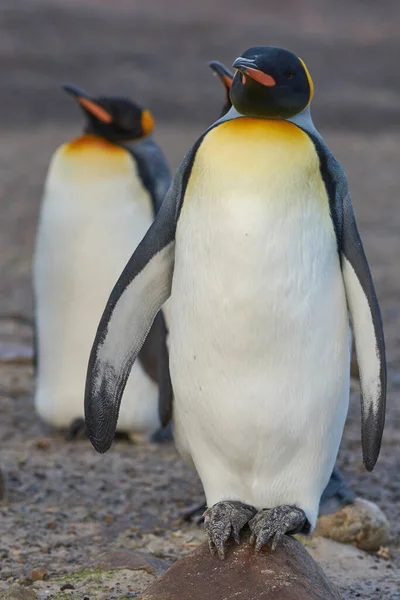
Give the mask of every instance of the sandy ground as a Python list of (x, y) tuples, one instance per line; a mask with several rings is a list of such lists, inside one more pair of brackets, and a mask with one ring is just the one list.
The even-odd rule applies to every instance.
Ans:
[[(29, 352), (32, 310), (29, 275), (34, 236), (42, 185), (49, 159), (56, 146), (79, 130), (79, 112), (57, 87), (61, 81), (72, 81), (95, 93), (124, 93), (150, 106), (158, 119), (157, 137), (174, 168), (198, 135), (218, 114), (222, 93), (204, 63), (217, 58), (229, 64), (245, 47), (259, 43), (289, 46), (305, 59), (316, 82), (315, 121), (347, 172), (355, 209), (381, 303), (387, 340), (389, 379), (387, 423), (380, 460), (372, 475), (362, 469), (358, 397), (354, 394), (338, 462), (357, 493), (378, 503), (391, 521), (390, 561), (358, 556), (317, 549), (319, 558), (346, 598), (396, 599), (400, 585), (400, 403), (397, 396), (400, 385), (400, 265), (400, 212), (398, 208), (400, 127), (400, 86), (397, 66), (400, 7), (396, 1), (386, 2), (384, 11), (377, 3), (355, 0), (349, 8), (347, 1), (267, 2), (253, 0), (246, 3), (204, 0), (190, 7), (181, 0), (121, 1), (14, 0), (0, 3), (1, 35), (0, 122), (0, 233), (0, 344), (20, 343)], [(72, 570), (89, 568), (100, 552), (108, 548), (144, 548), (172, 561), (202, 539), (202, 531), (178, 522), (182, 508), (202, 499), (201, 487), (195, 474), (178, 457), (172, 447), (134, 446), (118, 441), (105, 456), (97, 455), (86, 440), (67, 445), (61, 435), (46, 430), (36, 419), (32, 407), (33, 378), (29, 365), (0, 369), (0, 465), (7, 475), (7, 498), (0, 509), (0, 591), (16, 580), (24, 580), (34, 566), (47, 569), (50, 579), (37, 585), (39, 598), (60, 597), (58, 578)], [(89, 598), (128, 598), (148, 584), (144, 579), (128, 586), (126, 573), (112, 591), (101, 584)], [(87, 591), (84, 583), (67, 597), (82, 598)], [(354, 565), (344, 577), (345, 565)]]

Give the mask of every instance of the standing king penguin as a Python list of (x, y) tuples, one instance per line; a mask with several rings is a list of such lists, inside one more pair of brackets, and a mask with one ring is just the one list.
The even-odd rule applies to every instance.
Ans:
[(361, 380), (362, 444), (365, 467), (372, 471), (378, 457), (384, 425), (386, 390), (386, 360), (380, 311), (349, 196), (345, 174), (314, 126), (309, 112), (314, 86), (304, 62), (286, 49), (254, 46), (234, 62), (235, 73), (230, 93), (233, 108), (198, 139), (179, 167), (155, 221), (126, 266), (111, 295), (100, 322), (89, 363), (85, 400), (85, 414), (89, 438), (100, 453), (112, 445), (124, 384), (155, 316), (170, 296), (170, 365), (174, 396), (173, 414), (175, 442), (184, 457), (194, 462), (204, 487), (208, 506), (204, 521), (211, 548), (223, 559), (226, 541), (232, 536), (238, 543), (241, 529), (248, 522), (257, 551), (271, 538), (273, 549), (285, 533), (309, 532), (315, 527), (321, 495), (332, 473), (348, 409), (351, 338), (349, 319), (351, 315)]
[[(322, 494), (319, 509), (319, 515), (331, 514), (339, 510), (344, 506), (354, 503), (356, 496), (354, 492), (347, 486), (344, 478), (339, 469), (335, 467), (327, 485)], [(218, 61), (210, 61), (209, 66), (222, 83), (225, 93), (225, 101), (221, 112), (220, 117), (224, 116), (228, 112), (232, 106), (229, 94), (233, 79), (233, 73), (224, 65)], [(186, 520), (191, 520), (192, 518), (202, 514), (206, 507), (204, 504), (190, 510), (185, 517)]]
[[(61, 146), (53, 156), (46, 180), (37, 236), (33, 275), (34, 284), (37, 373), (35, 404), (39, 416), (46, 422), (58, 428), (69, 428), (72, 436), (83, 422), (85, 378), (90, 351), (104, 306), (117, 278), (133, 251), (146, 233), (159, 209), (171, 180), (168, 166), (160, 149), (150, 137), (154, 122), (150, 112), (123, 98), (94, 97), (68, 84), (64, 89), (76, 100), (84, 112), (86, 123), (83, 135)], [(160, 408), (172, 402), (164, 319), (161, 311), (155, 320), (135, 366), (126, 383), (125, 401), (117, 431), (150, 436), (160, 428)]]

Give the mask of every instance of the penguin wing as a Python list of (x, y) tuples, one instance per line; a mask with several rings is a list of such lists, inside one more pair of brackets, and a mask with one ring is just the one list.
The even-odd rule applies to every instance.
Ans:
[[(165, 426), (172, 416), (172, 385), (170, 379), (167, 340), (168, 331), (165, 325), (164, 315), (160, 312), (155, 319), (139, 355), (139, 359), (146, 372), (159, 385), (159, 406), (162, 425)], [(171, 174), (165, 157), (161, 149), (152, 139), (148, 138), (127, 146), (137, 166), (139, 176), (144, 186), (152, 199), (153, 217), (157, 215), (171, 183)]]
[[(85, 419), (89, 438), (97, 451), (104, 452), (108, 450), (114, 438), (122, 396), (128, 376), (149, 332), (155, 318), (161, 307), (170, 295), (173, 275), (174, 261), (176, 224), (190, 172), (195, 149), (186, 156), (177, 172), (161, 207), (153, 223), (135, 251), (113, 289), (101, 319), (94, 342), (89, 360), (85, 394)], [(164, 424), (171, 412), (172, 391), (167, 385), (161, 387), (160, 416)], [(160, 348), (162, 376), (166, 377), (165, 361), (169, 359), (165, 354), (166, 346)]]
[(362, 421), (362, 439), (363, 459), (367, 470), (372, 471), (379, 455), (385, 419), (386, 393), (387, 384), (386, 379), (386, 361), (384, 337), (381, 315), (379, 305), (368, 264), (358, 230), (354, 213), (348, 191), (342, 201), (343, 217), (341, 243), (341, 254), (342, 270), (348, 304), (351, 316), (354, 334), (357, 360), (360, 374)]
[(127, 147), (131, 154), (132, 154), (137, 165), (140, 177), (144, 186), (148, 191), (152, 200), (154, 217), (158, 212), (171, 183), (172, 176), (165, 157), (159, 146), (151, 139), (146, 139)]
[(320, 160), (321, 173), (328, 193), (331, 215), (337, 239), (343, 278), (349, 311), (351, 316), (357, 359), (360, 375), (362, 426), (362, 446), (364, 463), (369, 472), (373, 469), (379, 455), (385, 419), (386, 393), (386, 361), (384, 337), (380, 309), (369, 267), (358, 230), (352, 205), (348, 190), (346, 177), (341, 167), (320, 138), (308, 132), (316, 147)]

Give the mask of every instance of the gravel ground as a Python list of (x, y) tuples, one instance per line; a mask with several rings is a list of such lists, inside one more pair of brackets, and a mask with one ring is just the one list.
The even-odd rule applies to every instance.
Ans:
[(11, 349), (24, 358), (22, 365), (0, 365), (0, 465), (8, 477), (6, 499), (0, 507), (0, 593), (16, 580), (24, 581), (34, 567), (48, 571), (48, 580), (34, 584), (39, 598), (126, 598), (145, 588), (153, 576), (123, 571), (109, 577), (85, 573), (71, 592), (60, 592), (65, 574), (92, 568), (102, 551), (120, 548), (142, 548), (171, 562), (203, 540), (202, 530), (179, 521), (183, 508), (203, 499), (197, 475), (182, 462), (171, 445), (159, 447), (116, 442), (106, 456), (97, 455), (86, 440), (66, 444), (61, 434), (46, 430), (35, 418), (32, 406), (33, 376), (27, 358), (30, 352), (32, 310), (29, 275), (36, 220), (42, 185), (48, 161), (56, 146), (80, 128), (76, 108), (56, 89), (60, 81), (71, 80), (95, 93), (118, 92), (129, 94), (153, 108), (158, 120), (158, 138), (173, 167), (220, 109), (220, 90), (203, 63), (214, 58), (229, 62), (244, 48), (255, 43), (283, 44), (296, 50), (307, 62), (316, 82), (315, 116), (319, 128), (348, 173), (354, 205), (383, 311), (389, 363), (389, 397), (387, 422), (381, 457), (373, 474), (366, 473), (361, 464), (359, 404), (354, 393), (338, 462), (357, 494), (378, 503), (390, 520), (392, 533), (387, 561), (348, 548), (319, 542), (313, 551), (346, 598), (400, 599), (400, 404), (397, 393), (400, 387), (400, 263), (400, 212), (398, 208), (400, 127), (400, 87), (395, 61), (399, 51), (398, 27), (400, 7), (394, 0), (385, 3), (385, 13), (377, 3), (355, 0), (349, 8), (347, 1), (269, 2), (267, 13), (261, 0), (212, 3), (208, 0), (189, 7), (182, 0), (137, 2), (114, 0), (112, 7), (104, 0), (72, 0), (67, 4), (57, 0), (13, 0), (13, 4), (0, 3), (1, 122), (0, 167), (1, 246), (0, 261), (0, 354)]

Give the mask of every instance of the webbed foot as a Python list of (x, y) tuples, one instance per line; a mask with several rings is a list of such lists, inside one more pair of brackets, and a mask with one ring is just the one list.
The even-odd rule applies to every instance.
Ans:
[(173, 433), (172, 422), (169, 422), (165, 427), (158, 430), (151, 436), (150, 441), (153, 443), (163, 443), (173, 441)]
[(221, 501), (206, 510), (204, 517), (205, 529), (209, 539), (209, 545), (211, 553), (214, 554), (216, 550), (221, 561), (225, 558), (225, 543), (232, 537), (239, 545), (240, 541), (240, 531), (256, 513), (256, 509), (249, 505), (244, 504), (238, 501)]
[(66, 429), (65, 434), (65, 441), (72, 441), (78, 438), (78, 436), (82, 435), (86, 438), (86, 426), (84, 418), (76, 418), (71, 422), (70, 426)]
[(206, 502), (198, 505), (193, 506), (185, 511), (181, 517), (184, 522), (189, 522), (194, 524), (199, 525), (204, 522), (204, 513), (207, 507)]
[(346, 505), (353, 504), (355, 500), (355, 495), (353, 491), (348, 488), (342, 475), (338, 469), (334, 468), (329, 481), (321, 497), (319, 511), (319, 516), (329, 514), (335, 513)]
[(274, 550), (279, 542), (285, 534), (293, 534), (305, 531), (309, 528), (307, 518), (303, 510), (295, 506), (283, 505), (270, 509), (262, 509), (253, 517), (249, 523), (251, 534), (250, 543), (254, 543), (256, 551), (259, 551), (268, 541), (272, 539), (272, 550)]

